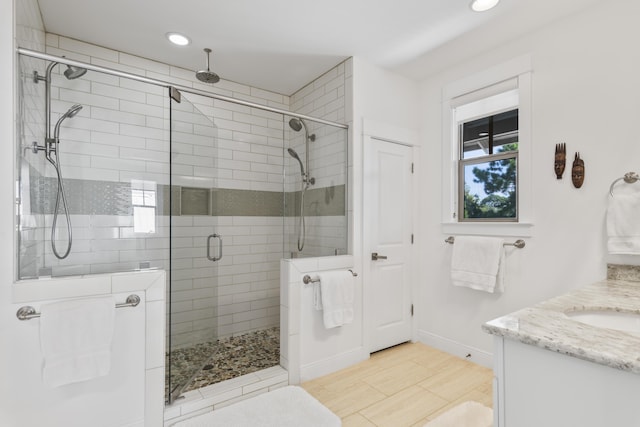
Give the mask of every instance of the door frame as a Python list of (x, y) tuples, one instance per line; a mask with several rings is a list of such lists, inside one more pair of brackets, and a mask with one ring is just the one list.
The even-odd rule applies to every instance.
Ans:
[(372, 308), (373, 300), (367, 286), (372, 277), (371, 265), (369, 261), (371, 244), (368, 230), (371, 225), (366, 216), (367, 208), (364, 204), (364, 198), (367, 182), (364, 178), (365, 168), (365, 154), (367, 145), (372, 143), (372, 139), (410, 147), (414, 169), (412, 176), (412, 184), (411, 211), (414, 240), (413, 248), (409, 257), (410, 266), (409, 271), (411, 300), (414, 307), (414, 314), (411, 327), (411, 342), (415, 342), (417, 338), (417, 329), (420, 304), (417, 300), (418, 293), (418, 270), (417, 255), (420, 251), (420, 225), (418, 221), (418, 197), (417, 192), (420, 173), (419, 156), (420, 150), (418, 144), (419, 139), (417, 131), (378, 122), (371, 121), (364, 119), (363, 123), (361, 155), (362, 163), (360, 174), (362, 184), (361, 191), (361, 237), (361, 263), (363, 294), (363, 344), (366, 352), (370, 354), (372, 339), (371, 340), (373, 312)]

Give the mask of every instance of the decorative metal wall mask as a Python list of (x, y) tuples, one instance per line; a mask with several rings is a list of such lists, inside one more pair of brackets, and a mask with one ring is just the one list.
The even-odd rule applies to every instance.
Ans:
[(575, 157), (572, 168), (572, 180), (574, 187), (579, 188), (583, 185), (585, 172), (585, 168), (584, 161), (580, 158), (580, 154), (576, 151)]
[(555, 152), (554, 168), (556, 175), (557, 179), (562, 179), (562, 176), (565, 170), (566, 160), (566, 143), (561, 143), (557, 144), (556, 143)]

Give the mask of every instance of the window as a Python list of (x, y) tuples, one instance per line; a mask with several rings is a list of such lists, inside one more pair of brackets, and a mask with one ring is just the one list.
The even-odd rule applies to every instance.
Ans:
[(443, 117), (442, 149), (443, 173), (442, 212), (443, 232), (490, 235), (528, 235), (532, 213), (531, 188), (531, 55), (524, 55), (475, 73), (443, 87), (442, 109)]
[[(458, 210), (457, 215), (460, 221), (517, 221), (518, 217), (518, 125), (517, 90), (492, 96), (492, 103), (485, 99), (460, 106), (453, 112), (457, 122), (457, 134), (459, 158), (458, 169)], [(486, 104), (500, 107), (508, 111), (487, 111)]]
[(132, 182), (132, 190), (131, 188), (132, 198), (134, 232), (152, 234), (156, 232), (156, 224), (155, 220), (156, 214), (156, 187), (155, 183), (141, 182)]

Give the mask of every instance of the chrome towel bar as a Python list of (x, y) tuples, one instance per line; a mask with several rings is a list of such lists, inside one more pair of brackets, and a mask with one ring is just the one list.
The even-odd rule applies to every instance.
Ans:
[(640, 178), (640, 177), (637, 173), (633, 172), (629, 172), (624, 174), (624, 176), (613, 181), (610, 187), (610, 195), (613, 196), (613, 189), (616, 183), (620, 181), (620, 180), (624, 180), (625, 183), (633, 183), (637, 182)]
[[(311, 278), (311, 276), (307, 274), (303, 278), (303, 283), (306, 284), (320, 282), (320, 279), (318, 278)], [(351, 269), (347, 270), (352, 273), (353, 277), (357, 277), (359, 275)]]
[[(24, 306), (17, 310), (16, 316), (20, 320), (27, 320), (40, 317), (42, 315), (36, 311), (32, 306)], [(118, 308), (129, 307), (133, 307), (137, 306), (140, 302), (140, 296), (133, 294), (127, 297), (126, 302), (116, 304), (115, 307)]]
[[(521, 239), (519, 239), (512, 243), (504, 243), (503, 246), (515, 246), (515, 247), (520, 249), (525, 247), (525, 241)], [(452, 244), (455, 242), (455, 238), (453, 236), (449, 236), (445, 241), (447, 243)]]

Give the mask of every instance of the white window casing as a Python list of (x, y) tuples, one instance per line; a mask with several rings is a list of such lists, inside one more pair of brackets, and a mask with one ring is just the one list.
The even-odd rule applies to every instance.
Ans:
[[(443, 88), (442, 111), (442, 233), (467, 234), (529, 236), (533, 217), (532, 194), (532, 141), (531, 137), (532, 83), (531, 55), (524, 55), (452, 83)], [(518, 222), (458, 222), (458, 178), (459, 144), (456, 137), (458, 123), (462, 120), (470, 120), (477, 116), (479, 111), (502, 111), (514, 106), (515, 102), (519, 110), (518, 191)]]

